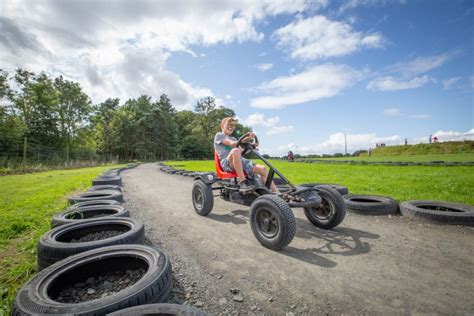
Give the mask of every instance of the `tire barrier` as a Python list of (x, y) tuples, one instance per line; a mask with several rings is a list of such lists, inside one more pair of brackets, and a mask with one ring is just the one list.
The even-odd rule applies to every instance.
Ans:
[(37, 246), (37, 251), (38, 271), (39, 271), (58, 261), (75, 254), (102, 247), (123, 244), (142, 244), (144, 240), (144, 226), (141, 222), (128, 218), (120, 218), (104, 218), (85, 221), (59, 226), (47, 232), (40, 237)]
[(176, 304), (150, 304), (146, 305), (141, 305), (117, 311), (109, 314), (111, 316), (144, 316), (157, 315), (196, 316), (207, 316), (207, 314), (193, 307)]
[(95, 185), (97, 186), (93, 186), (88, 189), (89, 192), (95, 191), (108, 190), (113, 190), (117, 191), (122, 192), (122, 187), (117, 185)]
[(112, 190), (101, 190), (99, 191), (93, 191), (81, 193), (74, 196), (68, 198), (70, 204), (73, 204), (87, 201), (98, 200), (115, 200), (119, 202), (123, 202), (123, 193), (118, 191)]
[(66, 224), (72, 223), (76, 223), (81, 221), (86, 220), (102, 217), (129, 217), (130, 215), (128, 210), (124, 207), (120, 205), (98, 205), (94, 206), (86, 206), (79, 208), (70, 208), (60, 213), (54, 215), (52, 219), (51, 226), (55, 227)]
[(116, 205), (121, 205), (121, 203), (115, 200), (90, 200), (92, 201), (87, 201), (74, 204), (70, 206), (69, 206), (68, 210), (73, 209), (79, 209), (84, 207), (93, 206), (97, 206)]
[[(41, 271), (29, 281), (18, 293), (13, 304), (12, 315), (62, 314), (75, 315), (104, 315), (125, 308), (141, 304), (145, 304), (166, 302), (170, 294), (172, 286), (172, 268), (168, 256), (159, 249), (144, 245), (129, 244), (125, 245), (118, 245), (90, 250), (61, 260)], [(133, 283), (122, 289), (114, 287), (105, 291), (103, 278), (110, 283), (111, 274), (126, 275), (130, 271), (136, 271), (141, 274)], [(78, 287), (82, 285), (88, 287), (97, 286), (91, 291), (87, 290), (85, 297), (76, 299), (70, 289), (73, 285)], [(97, 296), (89, 299), (89, 294)]]
[(321, 160), (303, 159), (299, 159), (295, 162), (308, 163), (335, 164), (341, 164), (364, 165), (375, 165), (398, 166), (474, 166), (474, 162), (451, 162), (441, 161), (419, 162), (403, 162), (381, 161), (371, 161), (349, 160)]
[(400, 205), (400, 210), (403, 216), (408, 218), (430, 222), (432, 223), (457, 225), (474, 226), (474, 207), (470, 205), (442, 201), (422, 200), (403, 201)]
[(347, 210), (355, 213), (369, 215), (382, 215), (393, 214), (398, 212), (398, 203), (392, 198), (384, 196), (371, 195), (353, 194), (348, 194), (343, 196), (346, 206)]

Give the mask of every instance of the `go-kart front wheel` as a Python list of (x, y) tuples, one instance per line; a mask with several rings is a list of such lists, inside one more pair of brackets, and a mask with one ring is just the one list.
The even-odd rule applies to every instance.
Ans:
[(304, 212), (309, 221), (314, 225), (320, 228), (326, 229), (330, 229), (337, 226), (343, 221), (346, 212), (346, 208), (344, 200), (337, 190), (329, 186), (322, 185), (314, 187), (322, 199), (322, 204), (318, 207), (310, 207), (304, 208)]
[(192, 199), (194, 208), (197, 213), (202, 216), (206, 216), (212, 211), (214, 199), (213, 198), (213, 194), (211, 186), (207, 184), (200, 180), (195, 180), (192, 191)]
[(280, 250), (287, 246), (293, 239), (296, 231), (296, 223), (294, 215), (289, 205), (281, 198), (275, 195), (268, 194), (259, 197), (251, 204), (250, 221), (252, 231), (258, 241), (265, 247), (274, 250)]

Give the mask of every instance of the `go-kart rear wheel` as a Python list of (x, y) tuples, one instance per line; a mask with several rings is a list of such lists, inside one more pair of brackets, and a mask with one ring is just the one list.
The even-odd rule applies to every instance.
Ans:
[(207, 184), (200, 180), (195, 180), (192, 191), (192, 199), (194, 208), (197, 213), (202, 216), (206, 216), (212, 211), (214, 199), (213, 198), (213, 194), (211, 186)]
[(251, 204), (250, 221), (252, 232), (260, 243), (265, 247), (274, 250), (280, 250), (287, 246), (293, 239), (296, 231), (296, 223), (294, 215), (289, 205), (281, 198), (275, 195), (269, 194), (259, 197)]
[(320, 228), (326, 229), (330, 229), (337, 226), (343, 221), (346, 212), (346, 208), (344, 200), (337, 190), (329, 186), (320, 185), (315, 187), (322, 200), (321, 206), (319, 207), (304, 208), (304, 212), (309, 221), (314, 225)]

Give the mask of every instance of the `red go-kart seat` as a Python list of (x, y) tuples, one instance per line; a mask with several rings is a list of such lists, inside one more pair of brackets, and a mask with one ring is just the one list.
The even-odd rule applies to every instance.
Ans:
[(223, 170), (220, 161), (219, 156), (217, 152), (218, 151), (214, 151), (214, 158), (217, 176), (217, 177), (222, 179), (229, 178), (235, 178), (237, 177), (237, 173), (235, 172), (228, 172)]

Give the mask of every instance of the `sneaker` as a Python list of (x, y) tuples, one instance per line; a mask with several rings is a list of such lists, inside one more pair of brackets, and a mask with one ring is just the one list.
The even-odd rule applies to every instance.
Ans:
[(244, 193), (249, 193), (249, 192), (254, 190), (255, 188), (255, 186), (250, 183), (248, 179), (246, 179), (238, 184), (240, 185), (239, 192)]

